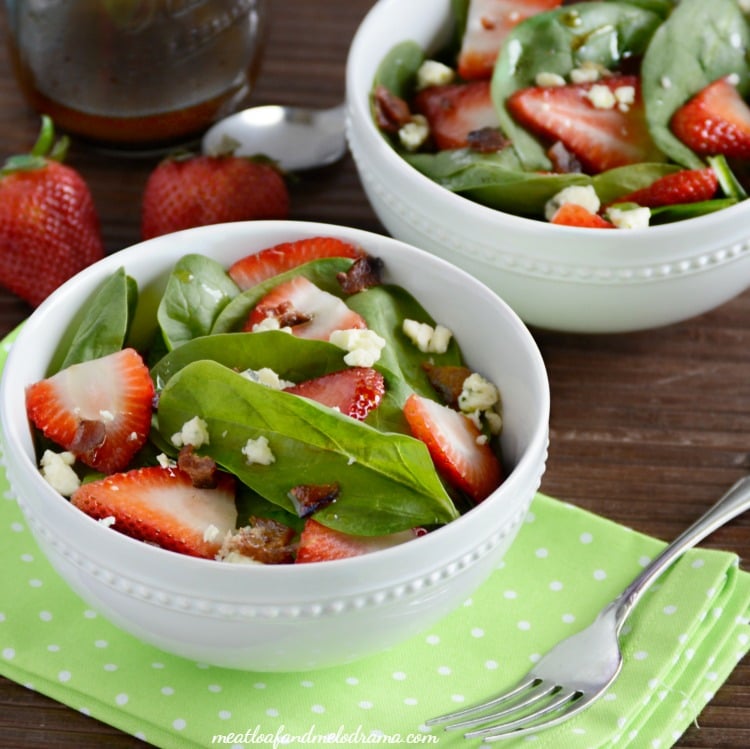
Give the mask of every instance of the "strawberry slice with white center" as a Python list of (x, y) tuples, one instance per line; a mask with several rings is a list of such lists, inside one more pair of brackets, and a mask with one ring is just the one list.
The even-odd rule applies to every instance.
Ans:
[(213, 558), (218, 552), (227, 533), (236, 529), (235, 479), (227, 474), (218, 474), (216, 488), (204, 489), (194, 487), (189, 474), (177, 468), (154, 466), (114, 474), (98, 481), (83, 484), (71, 497), (71, 502), (85, 513), (98, 520), (107, 520), (113, 529), (136, 539), (157, 545), (162, 548), (196, 557)]
[(361, 536), (349, 534), (332, 529), (311, 518), (306, 521), (301, 534), (295, 563), (306, 563), (335, 560), (358, 556), (398, 545), (414, 539), (423, 533), (420, 529), (414, 529), (378, 536)]
[(436, 146), (442, 150), (461, 148), (469, 146), (469, 134), (487, 128), (498, 128), (500, 123), (491, 97), (489, 81), (484, 80), (465, 83), (456, 83), (429, 87), (421, 90), (416, 96), (413, 103), (415, 111), (426, 117), (429, 123), (431, 136)]
[(308, 238), (282, 243), (248, 256), (234, 263), (229, 269), (228, 273), (241, 290), (246, 290), (276, 275), (308, 262), (324, 258), (338, 257), (355, 259), (365, 254), (362, 249), (350, 243), (335, 237), (322, 236)]
[(290, 327), (294, 335), (308, 339), (327, 340), (335, 330), (362, 329), (367, 327), (365, 320), (359, 314), (352, 310), (338, 297), (325, 291), (303, 276), (297, 276), (276, 286), (258, 302), (247, 319), (244, 330), (249, 331), (270, 317), (277, 319), (281, 327)]
[(731, 158), (750, 159), (750, 108), (729, 79), (725, 77), (716, 80), (703, 89), (676, 111), (672, 118), (670, 125), (675, 136), (696, 153), (704, 156), (721, 154)]
[(498, 54), (506, 37), (515, 26), (523, 20), (536, 14), (556, 8), (562, 4), (562, 0), (470, 0), (466, 25), (458, 60), (458, 71), (460, 76), (467, 80), (491, 77)]
[(308, 398), (327, 406), (338, 409), (340, 412), (358, 420), (364, 420), (370, 412), (379, 405), (385, 392), (385, 382), (381, 373), (370, 367), (354, 367), (331, 373), (288, 387), (284, 391)]
[(560, 142), (575, 155), (586, 172), (594, 174), (625, 165), (653, 161), (663, 161), (663, 157), (653, 143), (647, 126), (638, 76), (612, 75), (594, 83), (570, 84), (561, 86), (531, 87), (516, 91), (507, 99), (507, 107), (512, 116), (522, 125), (538, 135), (553, 142)]
[(437, 470), (450, 484), (466, 493), (476, 502), (480, 502), (500, 485), (502, 478), (501, 466), (497, 457), (491, 448), (482, 438), (482, 434), (475, 424), (464, 414), (440, 403), (413, 393), (406, 401), (403, 412), (414, 437), (425, 443)]
[(122, 470), (146, 441), (150, 429), (154, 389), (148, 368), (134, 349), (128, 348), (113, 354), (70, 366), (50, 377), (33, 384), (26, 389), (26, 406), (29, 419), (48, 438), (72, 453), (85, 464), (104, 473)]

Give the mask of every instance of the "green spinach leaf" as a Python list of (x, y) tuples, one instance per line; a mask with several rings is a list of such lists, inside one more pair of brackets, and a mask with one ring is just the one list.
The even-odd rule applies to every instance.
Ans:
[(75, 333), (65, 356), (58, 369), (63, 369), (74, 364), (102, 357), (121, 350), (125, 345), (137, 302), (138, 290), (136, 281), (125, 273), (124, 268), (118, 268), (98, 289), (87, 304), (83, 305), (83, 316), (76, 326)]
[(166, 288), (157, 311), (157, 319), (168, 349), (175, 349), (193, 338), (209, 334), (218, 315), (239, 292), (239, 288), (229, 276), (223, 266), (209, 257), (199, 254), (188, 254), (181, 258), (176, 264), (167, 282)]
[[(337, 483), (341, 489), (337, 501), (317, 513), (316, 518), (326, 525), (349, 533), (372, 535), (394, 532), (420, 525), (444, 524), (458, 515), (437, 474), (424, 444), (406, 435), (384, 433), (309, 400), (259, 385), (216, 362), (198, 361), (186, 366), (171, 378), (161, 393), (158, 411), (158, 429), (165, 438), (181, 429), (183, 424), (197, 415), (207, 422), (211, 441), (203, 450), (221, 466), (263, 497), (289, 511), (294, 511), (288, 492), (297, 485)], [(275, 459), (271, 465), (249, 464), (242, 450), (247, 440), (266, 437)]]
[(676, 110), (703, 88), (718, 78), (731, 74), (738, 76), (738, 90), (746, 96), (750, 87), (750, 68), (748, 64), (748, 48), (750, 44), (750, 32), (747, 19), (735, 0), (682, 0), (654, 35), (642, 62), (642, 86), (648, 121), (652, 136), (658, 147), (673, 160), (689, 168), (700, 168), (705, 165), (702, 159), (675, 137), (670, 130), (670, 121)]
[(643, 55), (653, 34), (662, 22), (662, 16), (654, 10), (627, 2), (582, 2), (530, 17), (516, 26), (506, 39), (497, 60), (492, 81), (492, 93), (503, 130), (511, 141), (525, 170), (549, 170), (551, 165), (544, 148), (534, 135), (515, 122), (506, 107), (507, 98), (516, 90), (535, 85), (536, 75), (545, 72), (555, 73), (567, 78), (571, 71), (586, 61), (596, 62), (611, 70), (618, 69), (627, 58)]

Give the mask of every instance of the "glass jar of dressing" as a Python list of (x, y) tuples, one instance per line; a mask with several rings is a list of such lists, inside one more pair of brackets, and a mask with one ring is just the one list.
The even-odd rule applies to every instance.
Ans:
[(31, 106), (52, 118), (59, 129), (93, 142), (118, 149), (149, 150), (164, 148), (194, 139), (213, 122), (245, 105), (259, 69), (267, 25), (267, 0), (6, 0), (11, 55), (19, 84)]

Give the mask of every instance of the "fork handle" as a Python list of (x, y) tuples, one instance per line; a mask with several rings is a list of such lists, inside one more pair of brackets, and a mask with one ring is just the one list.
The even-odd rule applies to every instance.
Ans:
[(643, 594), (660, 575), (680, 556), (727, 522), (750, 508), (750, 475), (739, 480), (719, 499), (717, 503), (666, 547), (607, 608), (614, 611), (616, 631), (619, 633), (625, 621)]

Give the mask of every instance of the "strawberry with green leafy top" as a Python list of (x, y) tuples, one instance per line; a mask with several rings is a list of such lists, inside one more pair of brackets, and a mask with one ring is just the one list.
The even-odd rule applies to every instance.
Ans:
[(72, 276), (104, 256), (98, 217), (90, 190), (81, 175), (71, 167), (62, 163), (67, 151), (68, 141), (64, 138), (56, 142), (52, 121), (44, 116), (39, 139), (29, 154), (10, 157), (0, 171), (0, 284), (36, 307), (53, 291)]
[(144, 239), (198, 226), (227, 222), (261, 219), (286, 219), (289, 212), (289, 194), (284, 178), (275, 166), (269, 162), (230, 155), (220, 156), (204, 156), (186, 155), (167, 158), (158, 164), (148, 178), (142, 199), (141, 220), (141, 232)]

